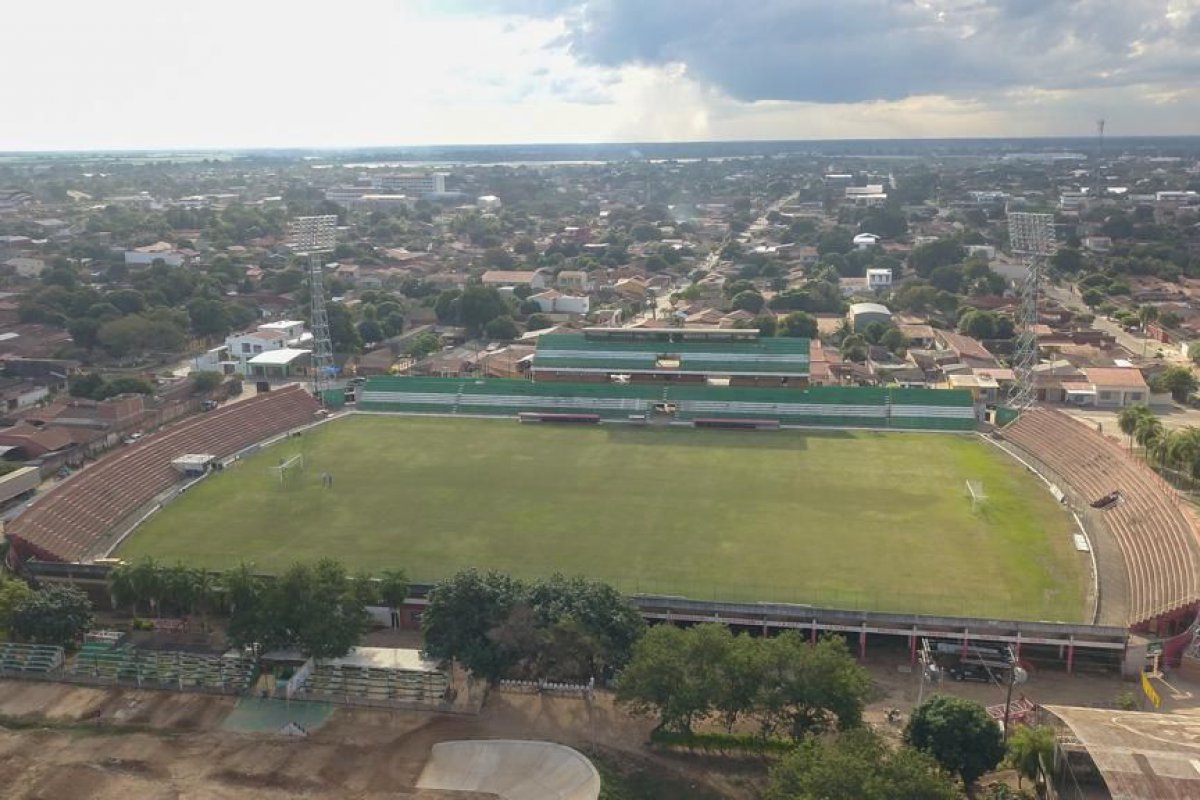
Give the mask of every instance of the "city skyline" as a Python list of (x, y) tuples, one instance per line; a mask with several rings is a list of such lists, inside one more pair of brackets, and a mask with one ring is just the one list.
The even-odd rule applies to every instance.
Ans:
[(337, 9), (276, 3), (240, 4), (222, 0), (187, 9), (137, 0), (106, 4), (71, 2), (49, 7), (23, 6), (5, 12), (15, 36), (8, 55), (31, 69), (0, 78), (0, 100), (10, 112), (0, 135), (0, 150), (144, 149), (399, 146), (450, 144), (1064, 136), (1090, 136), (1097, 118), (1107, 118), (1110, 136), (1181, 135), (1200, 131), (1200, 47), (1200, 3), (1196, 0), (1082, 0), (1072, 3), (850, 0), (833, 5), (805, 0), (753, 4), (545, 0), (459, 0), (439, 3), (362, 0)]

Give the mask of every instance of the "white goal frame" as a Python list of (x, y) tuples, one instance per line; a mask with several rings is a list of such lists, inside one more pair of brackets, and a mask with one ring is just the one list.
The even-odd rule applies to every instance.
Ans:
[(303, 454), (298, 454), (284, 460), (278, 465), (268, 468), (273, 472), (277, 473), (280, 485), (284, 485), (283, 484), (288, 472), (293, 470), (302, 472), (304, 467)]
[(968, 480), (965, 481), (967, 492), (971, 499), (971, 503), (972, 511), (976, 511), (988, 499), (983, 487), (982, 481)]

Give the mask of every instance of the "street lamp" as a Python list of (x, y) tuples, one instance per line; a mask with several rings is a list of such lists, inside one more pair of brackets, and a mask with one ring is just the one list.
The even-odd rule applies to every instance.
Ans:
[(1011, 646), (1007, 648), (1009, 664), (1009, 677), (1004, 714), (1003, 731), (1003, 738), (1006, 745), (1008, 740), (1011, 709), (1011, 701), (1014, 684), (1024, 684), (1028, 678), (1028, 672), (1018, 665), (1014, 649)]

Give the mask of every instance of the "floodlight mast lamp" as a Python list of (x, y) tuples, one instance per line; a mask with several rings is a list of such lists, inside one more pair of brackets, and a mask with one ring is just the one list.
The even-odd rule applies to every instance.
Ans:
[(307, 255), (311, 309), (310, 325), (313, 337), (312, 368), (312, 392), (319, 399), (323, 399), (323, 391), (328, 388), (334, 368), (334, 361), (328, 317), (325, 305), (322, 274), (322, 254), (332, 252), (336, 246), (337, 217), (333, 215), (297, 217), (290, 227), (290, 246), (297, 255)]
[(1009, 406), (1019, 410), (1029, 408), (1036, 400), (1036, 367), (1038, 363), (1038, 347), (1036, 330), (1042, 274), (1046, 258), (1053, 253), (1055, 245), (1054, 215), (1045, 213), (1009, 212), (1007, 215), (1011, 252), (1023, 258), (1028, 272), (1021, 288), (1021, 304), (1017, 335), (1012, 361), (1014, 380), (1009, 396)]

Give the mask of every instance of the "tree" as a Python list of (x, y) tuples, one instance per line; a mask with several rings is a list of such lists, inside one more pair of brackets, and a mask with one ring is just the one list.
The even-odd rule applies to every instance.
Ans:
[(97, 320), (90, 317), (80, 317), (70, 321), (67, 327), (68, 332), (76, 346), (91, 351), (98, 343), (98, 333), (101, 323)]
[(222, 337), (230, 331), (230, 320), (225, 304), (221, 300), (198, 297), (189, 302), (186, 307), (193, 332), (201, 338)]
[(934, 270), (939, 267), (960, 264), (966, 258), (966, 251), (959, 242), (953, 239), (941, 239), (915, 247), (909, 257), (909, 265), (922, 277), (929, 277)]
[(263, 579), (258, 576), (250, 565), (242, 562), (237, 567), (226, 572), (221, 576), (220, 587), (226, 599), (230, 614), (227, 626), (227, 634), (232, 644), (238, 648), (256, 646), (265, 638), (265, 618), (268, 612), (264, 607), (265, 586)]
[(880, 339), (879, 343), (893, 353), (898, 353), (907, 347), (908, 341), (902, 332), (897, 327), (889, 327), (884, 333)]
[(1200, 363), (1200, 340), (1189, 344), (1187, 353), (1189, 359), (1194, 363)]
[(331, 303), (326, 306), (328, 316), (330, 336), (333, 347), (336, 352), (349, 353), (357, 353), (361, 346), (361, 340), (350, 313), (341, 303)]
[(1052, 257), (1050, 261), (1052, 268), (1060, 272), (1071, 273), (1078, 272), (1083, 266), (1083, 259), (1082, 255), (1078, 249), (1064, 247), (1059, 249)]
[(759, 714), (765, 731), (783, 732), (797, 740), (809, 734), (856, 727), (861, 724), (866, 700), (871, 688), (871, 677), (852, 657), (843, 638), (826, 636), (813, 645), (793, 630), (764, 641), (764, 672), (759, 700)]
[(1176, 365), (1168, 367), (1151, 382), (1152, 390), (1159, 392), (1170, 392), (1173, 398), (1178, 402), (1186, 402), (1190, 394), (1195, 391), (1199, 384), (1191, 368), (1187, 366)]
[(741, 291), (733, 297), (731, 303), (732, 310), (744, 310), (756, 315), (763, 307), (765, 302), (763, 296), (756, 291)]
[(408, 595), (409, 587), (407, 575), (403, 570), (389, 569), (382, 572), (379, 579), (379, 594), (381, 601), (391, 609), (397, 609), (403, 604)]
[(11, 627), (14, 611), (33, 594), (28, 584), (21, 580), (6, 577), (0, 573), (0, 632), (8, 631)]
[(1160, 420), (1152, 415), (1143, 415), (1135, 424), (1133, 435), (1138, 445), (1144, 448), (1149, 448), (1163, 437), (1165, 429)]
[(1146, 405), (1138, 404), (1124, 407), (1118, 414), (1118, 426), (1122, 433), (1129, 437), (1129, 445), (1132, 450), (1134, 436), (1143, 419), (1154, 415)]
[(505, 315), (490, 320), (484, 327), (484, 332), (487, 339), (509, 341), (516, 338), (520, 333), (519, 329), (511, 316)]
[(983, 340), (995, 338), (997, 333), (997, 321), (995, 313), (984, 311), (973, 310), (965, 313), (959, 321), (959, 328), (961, 332), (976, 339)]
[(778, 335), (782, 337), (803, 338), (816, 338), (818, 331), (818, 325), (816, 319), (806, 312), (799, 311), (788, 314), (778, 321)]
[(488, 633), (506, 620), (516, 606), (525, 601), (526, 587), (509, 576), (495, 572), (482, 574), (474, 570), (466, 570), (438, 583), (430, 593), (427, 606), (422, 616), (426, 650), (432, 657), (457, 660), (479, 677), (489, 680), (498, 680), (516, 660), (513, 653), (489, 637)]
[(452, 289), (441, 292), (435, 301), (434, 310), (439, 322), (446, 324), (455, 325), (459, 324), (461, 316), (461, 301), (462, 291), (458, 289)]
[(377, 321), (373, 319), (363, 319), (357, 323), (356, 328), (360, 340), (365, 343), (376, 343), (385, 338), (382, 325)]
[(224, 377), (220, 372), (210, 371), (195, 371), (188, 374), (193, 383), (193, 388), (196, 393), (204, 394), (212, 391), (222, 384)]
[(50, 585), (27, 596), (11, 611), (11, 629), (14, 635), (21, 639), (38, 643), (65, 646), (72, 644), (81, 634), (91, 628), (93, 620), (91, 603), (86, 594), (71, 585)]
[(408, 342), (405, 349), (405, 353), (411, 357), (418, 360), (424, 359), (441, 348), (441, 339), (436, 334), (427, 331), (416, 336)]
[(1001, 729), (981, 705), (973, 701), (942, 695), (936, 695), (914, 711), (905, 729), (904, 739), (907, 744), (930, 755), (947, 771), (958, 776), (968, 788), (981, 776), (999, 764), (1005, 752)]
[(1056, 741), (1055, 729), (1048, 726), (1019, 726), (1009, 737), (1006, 761), (1018, 774), (1019, 787), (1022, 778), (1036, 780), (1040, 765), (1052, 766)]
[(554, 322), (547, 315), (540, 313), (532, 313), (526, 321), (526, 328), (531, 331), (546, 329), (554, 326)]
[(634, 645), (632, 657), (628, 665), (620, 674), (617, 690), (617, 699), (636, 714), (655, 715), (659, 718), (658, 728), (683, 732), (690, 731), (694, 720), (708, 711), (710, 702), (709, 687), (696, 682), (694, 666), (690, 657), (690, 632), (668, 624), (653, 627)]
[(893, 749), (877, 734), (867, 729), (855, 729), (828, 739), (808, 736), (798, 748), (782, 758), (771, 770), (770, 783), (765, 795), (766, 800), (828, 800), (836, 799), (857, 800), (955, 800), (961, 796), (951, 780), (930, 756), (908, 747)]
[(313, 564), (295, 564), (282, 574), (269, 588), (267, 606), (270, 611), (271, 635), (267, 641), (277, 646), (297, 646), (303, 654), (318, 659), (337, 658), (345, 655), (360, 640), (370, 621), (365, 606), (368, 599), (361, 590), (360, 581), (351, 578), (343, 565), (332, 559), (325, 558)]
[(761, 338), (768, 338), (776, 336), (778, 327), (778, 322), (775, 316), (768, 313), (758, 315), (752, 322), (752, 326), (758, 329)]
[(495, 288), (474, 285), (466, 288), (459, 299), (459, 310), (461, 322), (474, 335), (478, 335), (491, 320), (509, 314), (509, 308), (504, 299)]
[(94, 399), (101, 395), (107, 383), (99, 373), (92, 372), (69, 377), (68, 389), (70, 396)]
[(839, 227), (820, 234), (817, 241), (817, 248), (818, 254), (823, 256), (833, 253), (843, 254), (851, 252), (854, 248), (852, 231)]

